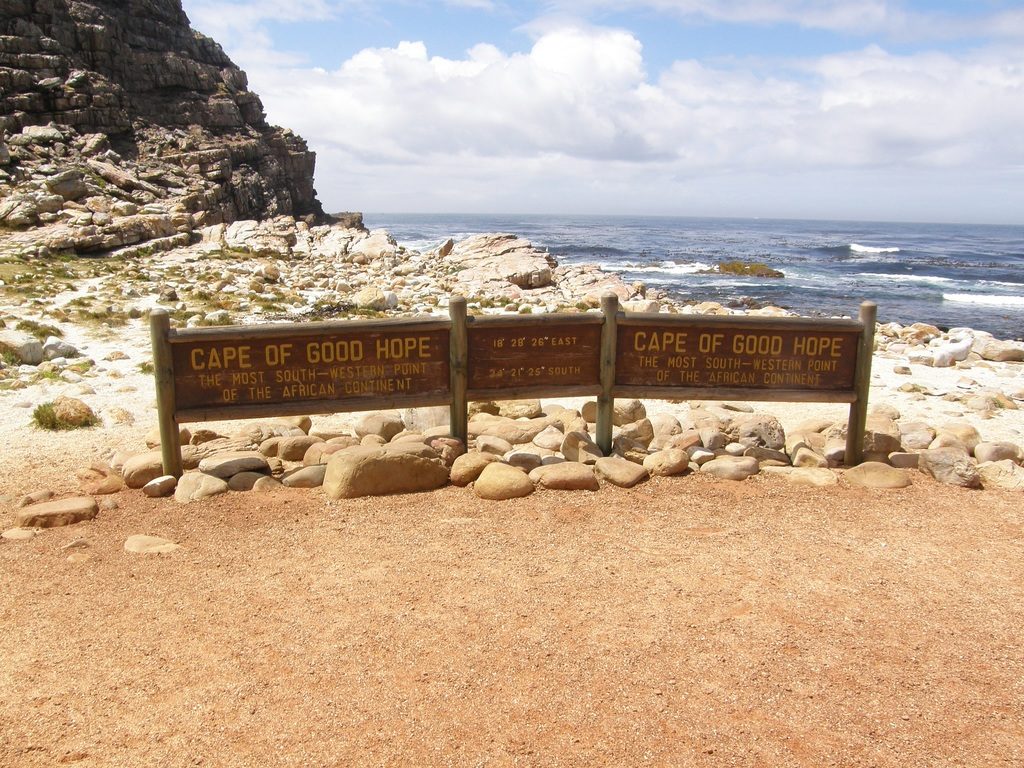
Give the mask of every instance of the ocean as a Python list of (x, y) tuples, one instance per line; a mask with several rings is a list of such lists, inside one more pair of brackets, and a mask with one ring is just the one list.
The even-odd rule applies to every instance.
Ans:
[[(626, 216), (367, 214), (363, 217), (368, 228), (385, 228), (405, 247), (428, 251), (451, 237), (457, 239), (480, 232), (512, 232), (551, 252), (560, 263), (595, 263), (632, 281), (641, 281), (684, 302), (716, 301), (731, 306), (777, 305), (807, 316), (856, 316), (861, 300), (877, 301), (880, 322), (928, 322), (944, 329), (966, 326), (1009, 339), (1024, 339), (1024, 226), (1017, 226)], [(718, 261), (738, 260), (761, 262), (784, 273), (784, 278), (758, 278), (704, 273)]]

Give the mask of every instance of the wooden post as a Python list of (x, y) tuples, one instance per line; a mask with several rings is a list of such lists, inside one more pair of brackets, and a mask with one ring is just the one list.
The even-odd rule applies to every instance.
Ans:
[(169, 339), (170, 329), (169, 315), (166, 310), (156, 309), (151, 312), (150, 319), (153, 360), (163, 473), (180, 478), (183, 473), (179, 428), (175, 414), (175, 394), (173, 356)]
[(855, 466), (862, 462), (864, 437), (868, 404), (877, 310), (876, 302), (865, 301), (860, 305), (859, 320), (863, 326), (858, 352), (854, 384), (857, 398), (850, 406), (845, 457), (845, 465)]
[(612, 393), (615, 382), (618, 300), (616, 294), (607, 294), (601, 298), (601, 306), (604, 319), (601, 337), (600, 372), (600, 380), (602, 391), (598, 398), (596, 430), (596, 442), (605, 454), (611, 454), (614, 401)]
[(449, 312), (451, 320), (450, 339), (450, 389), (451, 393), (450, 410), (450, 431), (452, 436), (466, 442), (468, 438), (468, 403), (467, 399), (468, 365), (468, 341), (466, 321), (467, 309), (466, 299), (461, 296), (451, 296), (449, 304)]

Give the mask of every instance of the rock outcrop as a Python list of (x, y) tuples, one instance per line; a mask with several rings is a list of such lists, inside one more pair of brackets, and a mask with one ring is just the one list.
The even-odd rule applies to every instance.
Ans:
[[(216, 42), (191, 29), (179, 0), (1, 0), (0, 11), (0, 227), (7, 230), (50, 229), (47, 248), (96, 254), (133, 243), (170, 238), (210, 224), (285, 215), (321, 220), (324, 216), (313, 187), (314, 155), (293, 132), (268, 125), (258, 96), (248, 90), (245, 73), (235, 67)], [(29, 251), (32, 239), (12, 239)]]

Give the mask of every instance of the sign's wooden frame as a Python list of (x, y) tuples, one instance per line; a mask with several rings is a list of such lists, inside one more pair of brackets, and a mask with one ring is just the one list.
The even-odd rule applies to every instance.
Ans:
[[(614, 398), (628, 397), (659, 399), (748, 400), (770, 402), (837, 402), (850, 404), (846, 453), (846, 465), (861, 463), (877, 309), (873, 302), (862, 302), (858, 320), (820, 320), (816, 319), (625, 313), (620, 311), (616, 295), (603, 297), (600, 315), (592, 313), (535, 315), (468, 316), (464, 297), (451, 297), (448, 319), (436, 318), (282, 324), (172, 330), (168, 313), (160, 308), (151, 313), (151, 336), (163, 467), (166, 474), (182, 475), (179, 423), (233, 419), (449, 405), (451, 434), (466, 440), (470, 399), (597, 396), (596, 441), (606, 453), (611, 450)], [(381, 396), (353, 396), (336, 399), (303, 399), (292, 402), (216, 404), (177, 408), (175, 346), (217, 343), (289, 341), (358, 334), (380, 337), (391, 333), (447, 333), (447, 363), (446, 389)], [(832, 389), (657, 386), (618, 384), (616, 378), (618, 328), (636, 326), (671, 330), (674, 334), (741, 330), (765, 334), (790, 332), (856, 334), (856, 361), (850, 385)], [(496, 385), (480, 386), (480, 374), (472, 378), (479, 385), (471, 389), (471, 365), (487, 363), (471, 359), (471, 351), (485, 359), (487, 354), (475, 339), (494, 339), (501, 328), (535, 341), (555, 339), (568, 328), (593, 338), (597, 366), (587, 365), (590, 381), (570, 381), (564, 369), (541, 367), (514, 385), (503, 385), (502, 371), (495, 369)], [(529, 360), (529, 350), (501, 350), (500, 360)], [(546, 370), (552, 370), (552, 380), (545, 380)]]

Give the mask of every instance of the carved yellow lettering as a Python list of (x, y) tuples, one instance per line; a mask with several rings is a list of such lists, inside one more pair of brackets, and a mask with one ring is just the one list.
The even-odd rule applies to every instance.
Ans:
[(732, 350), (734, 354), (755, 355), (778, 355), (782, 352), (783, 338), (778, 335), (756, 334), (738, 334), (733, 337)]
[(812, 337), (795, 338), (793, 348), (794, 354), (815, 357), (829, 357), (838, 358), (842, 356), (842, 344), (843, 338), (838, 336), (828, 337)]

